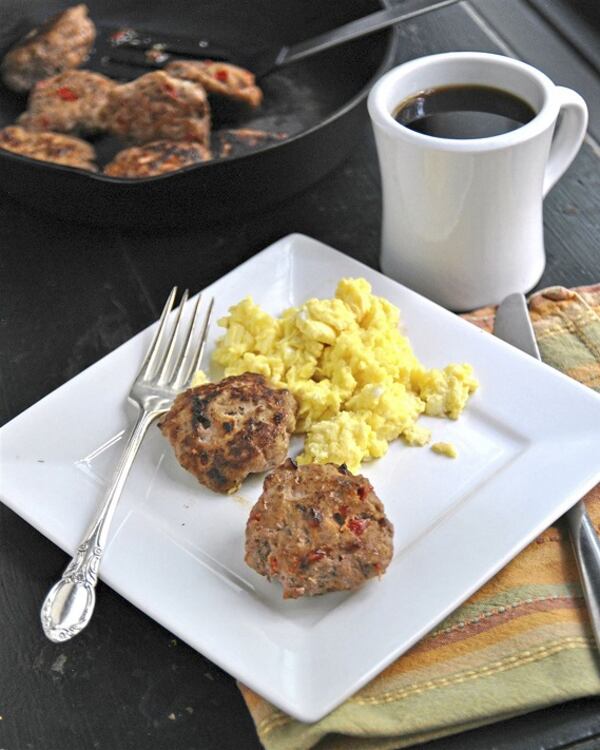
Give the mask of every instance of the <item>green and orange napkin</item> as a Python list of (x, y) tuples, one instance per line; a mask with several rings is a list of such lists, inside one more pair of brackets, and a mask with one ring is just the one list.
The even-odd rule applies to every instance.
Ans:
[[(287, 716), (242, 684), (240, 688), (255, 723), (259, 738), (267, 750), (306, 750), (318, 745), (319, 750), (385, 750), (406, 747), (580, 697), (600, 694), (600, 658), (591, 631), (575, 564), (565, 530), (559, 525), (549, 528), (488, 583), (425, 638), (342, 705), (316, 724), (304, 724)], [(571, 290), (556, 286), (533, 295), (528, 306), (543, 360), (600, 393), (600, 284)], [(468, 321), (491, 332), (495, 308), (486, 308), (464, 316)], [(587, 508), (597, 530), (600, 524), (600, 484), (586, 496)]]

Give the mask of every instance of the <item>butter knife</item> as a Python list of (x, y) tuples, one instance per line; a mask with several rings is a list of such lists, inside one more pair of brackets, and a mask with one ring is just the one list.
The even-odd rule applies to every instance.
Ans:
[[(593, 632), (597, 645), (600, 650), (600, 540), (588, 515), (583, 501), (578, 501), (565, 515), (580, 576), (583, 592), (589, 613)], [(539, 351), (529, 316), (526, 300), (523, 294), (516, 293), (507, 297), (497, 309), (494, 327), (494, 335), (524, 352), (541, 360)]]

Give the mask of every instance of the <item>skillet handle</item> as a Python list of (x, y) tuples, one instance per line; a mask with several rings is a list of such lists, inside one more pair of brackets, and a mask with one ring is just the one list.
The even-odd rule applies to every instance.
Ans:
[(435, 2), (428, 0), (405, 0), (400, 6), (376, 12), (300, 43), (287, 47), (283, 47), (276, 58), (275, 67), (278, 68), (354, 39), (370, 34), (394, 24), (453, 4), (458, 0), (439, 0)]

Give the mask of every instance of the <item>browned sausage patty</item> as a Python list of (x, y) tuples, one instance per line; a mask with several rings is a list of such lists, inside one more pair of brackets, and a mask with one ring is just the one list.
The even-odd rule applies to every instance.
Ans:
[(103, 111), (106, 105), (109, 93), (117, 84), (106, 76), (85, 70), (71, 70), (38, 82), (30, 93), (27, 111), (19, 117), (18, 123), (29, 130), (48, 130), (67, 133), (72, 132), (93, 133), (102, 131), (104, 127)]
[(237, 490), (248, 475), (272, 469), (284, 460), (287, 454), (290, 436), (295, 427), (296, 402), (288, 390), (270, 388), (262, 376), (254, 373), (245, 373), (238, 376), (227, 377), (217, 383), (210, 383), (190, 389), (178, 395), (169, 411), (158, 426), (171, 443), (180, 464), (197, 477), (200, 482), (216, 492), (229, 493)]
[(163, 140), (129, 148), (118, 153), (110, 163), (105, 166), (104, 173), (111, 176), (130, 178), (140, 178), (159, 175), (191, 165), (211, 160), (211, 153), (206, 147), (199, 143), (167, 141)]
[(1, 76), (6, 86), (17, 92), (27, 92), (37, 81), (77, 67), (86, 60), (95, 39), (95, 27), (87, 14), (87, 7), (83, 4), (79, 4), (53, 16), (38, 28), (33, 30), (8, 51), (1, 64)]
[(36, 132), (28, 131), (18, 126), (10, 126), (0, 130), (0, 148), (35, 159), (76, 167), (90, 171), (98, 171), (93, 162), (95, 158), (95, 151), (90, 144), (76, 137), (50, 132)]
[(282, 583), (284, 598), (294, 598), (356, 588), (369, 579), (383, 574), (392, 558), (393, 550), (393, 526), (385, 515), (383, 506), (366, 477), (351, 475), (346, 469), (332, 464), (299, 466), (289, 460), (266, 477), (262, 494), (250, 513), (246, 529), (246, 563), (260, 574)]
[(163, 71), (156, 71), (144, 75), (129, 83), (115, 87), (109, 94), (104, 114), (106, 125), (109, 131), (117, 136), (135, 143), (141, 144), (163, 139), (175, 141), (179, 140), (198, 142), (208, 147), (210, 128), (210, 114), (206, 93), (202, 87), (194, 83), (169, 76)]
[(177, 60), (168, 64), (164, 69), (172, 76), (201, 84), (210, 93), (245, 102), (253, 107), (259, 106), (263, 97), (262, 90), (255, 84), (255, 76), (249, 71), (237, 66), (226, 63), (206, 60), (200, 61), (193, 61)]

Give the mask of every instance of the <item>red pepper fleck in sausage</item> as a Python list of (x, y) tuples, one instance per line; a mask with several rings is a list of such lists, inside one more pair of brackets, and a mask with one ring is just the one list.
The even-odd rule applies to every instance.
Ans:
[(308, 563), (312, 563), (317, 561), (325, 557), (326, 553), (323, 549), (317, 549), (313, 550), (307, 554), (306, 559)]
[(178, 96), (176, 91), (172, 84), (168, 83), (166, 83), (163, 88), (164, 92), (171, 98), (175, 100), (178, 100)]
[(348, 528), (356, 535), (358, 536), (362, 535), (367, 525), (368, 521), (367, 519), (362, 519), (354, 517), (350, 519), (347, 523)]
[(66, 86), (58, 88), (56, 92), (58, 96), (62, 99), (66, 101), (74, 101), (79, 98), (77, 94), (70, 88)]

